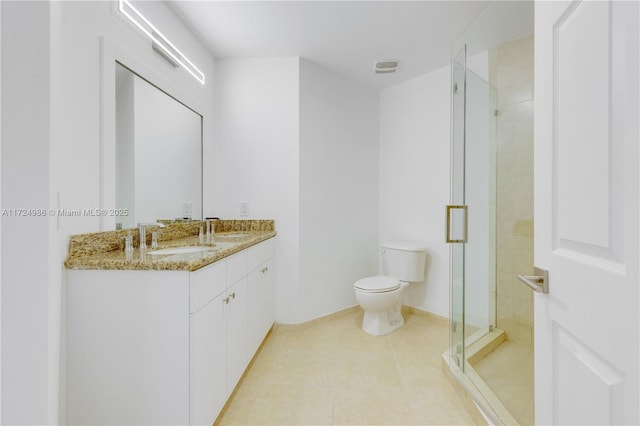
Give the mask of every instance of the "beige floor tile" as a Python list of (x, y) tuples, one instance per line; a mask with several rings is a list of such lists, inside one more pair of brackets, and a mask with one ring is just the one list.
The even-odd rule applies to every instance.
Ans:
[(420, 315), (408, 314), (403, 327), (386, 336), (370, 336), (361, 330), (362, 310), (350, 314), (323, 321), (308, 327), (275, 329), (267, 338), (229, 403), (225, 412), (217, 422), (221, 425), (338, 425), (379, 425), (472, 424), (471, 420), (440, 369), (440, 354), (448, 345), (448, 325)]
[(335, 380), (335, 361), (333, 353), (324, 351), (302, 350), (292, 350), (284, 349), (278, 353), (270, 352), (255, 359), (253, 366), (249, 370), (245, 378), (246, 382), (282, 384), (301, 384), (332, 385)]
[(341, 316), (331, 320), (326, 321), (324, 325), (327, 329), (341, 331), (350, 331), (354, 332), (361, 329), (364, 312), (360, 310), (354, 313), (346, 315)]
[(333, 415), (332, 401), (333, 400), (331, 388), (313, 386), (293, 385), (272, 385), (262, 387), (263, 391), (259, 399), (251, 409), (248, 418), (248, 424), (253, 425), (324, 425), (331, 424)]
[(534, 376), (533, 347), (516, 343), (509, 341), (505, 341), (491, 353), (474, 365), (475, 370), (517, 420), (522, 424), (533, 424)]
[(411, 352), (396, 352), (395, 356), (400, 370), (400, 374), (404, 384), (407, 389), (414, 389), (427, 386), (442, 385), (447, 380), (441, 370), (439, 355), (435, 356), (427, 353)]
[(389, 337), (389, 345), (394, 352), (415, 352), (432, 355), (432, 356), (436, 357), (444, 351), (446, 350), (449, 344), (448, 335), (444, 336), (441, 336), (437, 334), (432, 334), (412, 332), (413, 333), (399, 333), (396, 335)]
[(292, 349), (319, 350), (332, 350), (335, 346), (337, 338), (337, 333), (333, 330), (326, 328), (320, 324), (315, 326), (299, 330), (295, 333), (289, 332), (282, 342), (281, 347)]
[(239, 385), (233, 396), (218, 422), (219, 426), (233, 425), (240, 426), (248, 424), (249, 414), (261, 397), (262, 387), (256, 383), (248, 386)]
[(532, 426), (536, 423), (534, 423), (535, 414), (534, 416), (535, 409), (535, 405), (533, 399), (524, 411), (517, 418), (519, 421), (521, 426)]
[(390, 348), (388, 344), (389, 335), (381, 336), (371, 336), (360, 329), (358, 330), (341, 334), (337, 340), (335, 349), (339, 353), (348, 352), (367, 351), (373, 353), (386, 351), (390, 351)]
[(375, 353), (355, 352), (350, 353), (344, 352), (336, 361), (336, 378), (335, 382), (336, 386), (359, 387), (375, 386), (380, 387), (384, 386), (389, 387), (400, 387), (403, 385), (399, 369), (392, 353), (388, 352)]
[(415, 389), (410, 392), (412, 408), (419, 423), (425, 425), (474, 425), (473, 420), (463, 407), (462, 403), (451, 386), (447, 381), (437, 386), (424, 387), (420, 389)]
[(334, 411), (333, 424), (338, 425), (420, 425), (413, 413), (409, 397), (401, 387), (360, 387), (356, 388), (336, 388), (333, 407)]

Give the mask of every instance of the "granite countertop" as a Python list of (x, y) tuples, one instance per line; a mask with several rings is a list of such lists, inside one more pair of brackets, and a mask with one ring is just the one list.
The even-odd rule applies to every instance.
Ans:
[[(138, 230), (122, 230), (72, 236), (69, 245), (69, 254), (64, 264), (67, 269), (116, 270), (180, 270), (193, 271), (222, 259), (237, 252), (275, 236), (276, 232), (272, 220), (248, 221), (215, 221), (216, 233), (210, 240), (200, 244), (198, 232), (202, 222), (193, 222), (186, 224), (169, 225), (164, 228), (150, 227), (149, 238), (152, 230), (159, 230), (158, 248), (142, 250), (138, 249)], [(187, 253), (154, 255), (153, 252), (169, 248), (192, 247), (208, 247), (203, 251)], [(127, 234), (133, 236), (135, 249), (131, 252), (124, 252), (124, 238)]]

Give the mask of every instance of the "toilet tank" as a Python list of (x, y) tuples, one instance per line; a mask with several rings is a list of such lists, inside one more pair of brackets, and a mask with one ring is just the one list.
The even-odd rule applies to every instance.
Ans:
[(395, 242), (386, 242), (381, 244), (381, 266), (383, 274), (403, 281), (412, 282), (419, 282), (424, 279), (426, 256), (426, 246), (418, 243), (394, 241)]

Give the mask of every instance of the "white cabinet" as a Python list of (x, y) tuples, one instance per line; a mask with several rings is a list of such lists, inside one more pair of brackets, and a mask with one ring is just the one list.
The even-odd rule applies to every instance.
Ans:
[(224, 291), (227, 287), (227, 261), (223, 260), (189, 273), (189, 313), (195, 313)]
[(247, 330), (247, 289), (246, 280), (248, 264), (247, 250), (228, 257), (227, 265), (227, 282), (231, 284), (225, 293), (226, 337), (226, 350), (227, 354), (226, 371), (226, 384), (227, 396), (231, 393), (247, 366), (249, 359), (246, 336)]
[(226, 338), (227, 346), (227, 370), (226, 385), (227, 395), (230, 395), (243, 373), (249, 361), (249, 356), (247, 350), (247, 280), (245, 276), (233, 285), (228, 291), (228, 303), (225, 305), (227, 318)]
[(270, 239), (193, 272), (181, 271), (69, 270), (67, 284), (67, 418), (69, 424), (213, 424), (275, 318), (275, 281), (273, 274), (274, 240)]
[(275, 276), (274, 247), (272, 241), (268, 244), (262, 244), (249, 249), (249, 257), (253, 264), (258, 266), (251, 271), (248, 276), (248, 311), (247, 323), (248, 329), (247, 334), (248, 346), (249, 352), (254, 353), (258, 348), (266, 335), (275, 321), (276, 301)]
[(190, 324), (190, 374), (191, 380), (190, 423), (197, 425), (211, 425), (216, 418), (246, 367), (247, 353), (246, 336), (247, 297), (246, 292), (247, 256), (245, 250), (212, 265), (191, 273)]
[(224, 294), (215, 298), (195, 313), (190, 315), (190, 396), (190, 423), (198, 425), (203, 424), (212, 424), (225, 403), (227, 398), (226, 381), (226, 333), (225, 314), (226, 306), (223, 300), (226, 296)]
[(189, 271), (168, 271), (72, 270), (68, 272), (67, 303), (67, 419), (69, 424), (85, 425), (90, 424), (116, 425), (121, 424), (148, 424), (161, 425), (189, 423), (189, 304)]

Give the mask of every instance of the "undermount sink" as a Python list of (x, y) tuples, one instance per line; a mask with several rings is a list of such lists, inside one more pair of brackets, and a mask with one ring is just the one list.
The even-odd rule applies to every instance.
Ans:
[(213, 250), (213, 246), (191, 246), (187, 247), (183, 247), (169, 248), (160, 250), (152, 251), (147, 252), (147, 254), (152, 255), (173, 255), (195, 253), (202, 252), (206, 251)]

